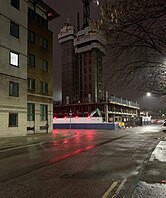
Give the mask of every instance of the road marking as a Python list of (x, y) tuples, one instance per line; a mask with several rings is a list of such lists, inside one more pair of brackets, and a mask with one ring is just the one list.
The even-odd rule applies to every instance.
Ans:
[(123, 187), (127, 181), (127, 179), (124, 179), (121, 183), (116, 191), (116, 194), (119, 194), (120, 191)]
[(32, 147), (36, 145), (39, 145), (41, 143), (37, 143), (29, 145), (18, 146), (10, 148), (8, 148), (0, 150), (0, 153), (8, 151), (20, 149), (21, 148)]
[(107, 198), (110, 193), (115, 187), (118, 183), (118, 181), (117, 181), (113, 182), (113, 183), (104, 194), (102, 197), (103, 198)]
[[(113, 182), (113, 183), (104, 194), (101, 198), (107, 198), (113, 189), (115, 188), (119, 181), (117, 181)], [(115, 195), (118, 195), (121, 190), (124, 186), (127, 181), (127, 179), (124, 179), (120, 184), (117, 189), (116, 191), (112, 197), (113, 198), (117, 196)]]

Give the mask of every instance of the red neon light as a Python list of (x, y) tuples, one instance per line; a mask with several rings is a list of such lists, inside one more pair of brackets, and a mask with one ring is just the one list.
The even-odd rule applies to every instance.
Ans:
[(56, 118), (58, 117), (54, 117), (54, 120), (58, 119)]
[(48, 13), (48, 17), (51, 17), (52, 15), (52, 13)]
[(64, 118), (65, 119), (67, 119), (66, 115)]
[(74, 117), (77, 119), (78, 119), (78, 116)]

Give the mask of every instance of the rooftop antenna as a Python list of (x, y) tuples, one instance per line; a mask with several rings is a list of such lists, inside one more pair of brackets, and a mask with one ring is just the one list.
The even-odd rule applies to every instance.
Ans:
[(69, 25), (69, 17), (67, 17), (67, 19), (66, 24)]
[(77, 31), (81, 30), (80, 29), (80, 16), (78, 11), (77, 13)]
[(90, 1), (92, 0), (82, 0), (83, 4), (83, 29), (88, 26), (89, 26), (90, 12)]
[(67, 16), (66, 21), (64, 24), (65, 26), (69, 26), (69, 16), (68, 18)]

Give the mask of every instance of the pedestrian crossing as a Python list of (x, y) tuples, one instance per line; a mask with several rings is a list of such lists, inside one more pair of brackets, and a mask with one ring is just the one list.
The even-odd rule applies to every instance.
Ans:
[(120, 192), (124, 186), (127, 181), (127, 179), (123, 179), (122, 181), (120, 180), (114, 181), (106, 191), (101, 198), (109, 198), (107, 197), (112, 198), (124, 198), (118, 194), (120, 194)]

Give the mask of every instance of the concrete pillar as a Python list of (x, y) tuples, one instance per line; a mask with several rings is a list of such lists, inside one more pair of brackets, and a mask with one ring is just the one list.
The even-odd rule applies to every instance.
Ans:
[(105, 104), (105, 122), (108, 123), (108, 104)]

